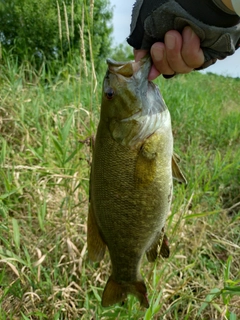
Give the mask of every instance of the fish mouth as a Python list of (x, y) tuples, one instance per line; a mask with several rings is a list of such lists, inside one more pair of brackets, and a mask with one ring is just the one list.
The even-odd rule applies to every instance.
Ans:
[(147, 78), (151, 67), (152, 62), (151, 59), (149, 55), (147, 55), (139, 61), (137, 61), (119, 62), (109, 58), (106, 60), (108, 65), (108, 71), (113, 74), (120, 75), (124, 77), (129, 78), (133, 76), (138, 76), (136, 75), (141, 74), (141, 77)]

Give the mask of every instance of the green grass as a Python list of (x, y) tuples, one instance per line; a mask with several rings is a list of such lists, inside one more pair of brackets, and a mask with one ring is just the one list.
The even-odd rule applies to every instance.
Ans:
[(9, 60), (9, 67), (1, 67), (0, 82), (0, 178), (0, 319), (7, 319), (160, 319), (227, 319), (232, 320), (240, 318), (240, 229), (239, 225), (240, 209), (240, 135), (239, 131), (240, 119), (239, 106), (240, 80), (196, 73), (180, 76), (170, 80), (158, 79), (159, 86), (172, 115), (172, 122), (176, 151), (182, 159), (181, 166), (188, 179), (188, 186), (175, 185), (172, 207), (168, 221), (167, 232), (171, 246), (171, 257), (167, 260), (161, 259), (154, 264), (144, 263), (142, 271), (147, 283), (151, 305), (148, 310), (141, 309), (136, 299), (130, 296), (124, 306), (117, 305), (111, 308), (103, 309), (100, 304), (102, 291), (110, 273), (110, 264), (108, 254), (100, 264), (92, 264), (88, 261), (86, 243), (86, 222), (88, 203), (89, 164), (91, 160), (90, 144), (84, 141), (96, 131), (100, 107), (102, 73), (98, 75), (98, 84), (95, 92), (91, 71), (88, 76), (78, 76), (78, 71), (68, 65), (55, 82), (43, 81), (37, 74), (26, 82), (25, 72)]

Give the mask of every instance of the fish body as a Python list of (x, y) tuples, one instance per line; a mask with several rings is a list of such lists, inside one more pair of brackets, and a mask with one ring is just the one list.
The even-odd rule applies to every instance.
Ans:
[[(163, 237), (163, 230), (170, 208), (172, 197), (172, 171), (173, 141), (170, 114), (159, 91), (158, 87), (147, 79), (151, 64), (150, 58), (146, 58), (138, 62), (131, 62), (121, 63), (108, 59), (108, 69), (103, 84), (101, 114), (94, 146), (90, 183), (90, 202), (88, 218), (88, 253), (91, 261), (100, 261), (103, 257), (107, 246), (109, 251), (112, 265), (112, 273), (103, 292), (102, 305), (107, 306), (123, 301), (129, 293), (135, 295), (139, 300), (142, 306), (148, 307), (147, 290), (140, 272), (141, 261), (146, 252), (149, 261), (154, 261), (159, 253), (159, 246)], [(163, 245), (168, 242), (165, 238)]]

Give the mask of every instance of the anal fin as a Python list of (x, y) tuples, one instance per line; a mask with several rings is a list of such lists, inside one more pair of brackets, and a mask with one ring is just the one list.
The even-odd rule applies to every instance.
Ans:
[(152, 245), (146, 253), (147, 258), (149, 262), (153, 262), (158, 258), (156, 257), (161, 256), (164, 258), (168, 258), (170, 254), (170, 251), (168, 239), (166, 235), (165, 233), (164, 235), (164, 227), (159, 237), (156, 238)]
[(164, 258), (169, 258), (170, 254), (170, 251), (168, 239), (166, 234), (164, 234), (160, 250), (160, 255)]

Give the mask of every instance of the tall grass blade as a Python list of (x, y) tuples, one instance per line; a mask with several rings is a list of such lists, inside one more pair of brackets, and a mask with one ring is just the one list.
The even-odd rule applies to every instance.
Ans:
[(16, 219), (12, 218), (13, 234), (13, 238), (15, 245), (18, 251), (20, 248), (20, 232), (18, 222)]
[(66, 37), (68, 42), (69, 48), (70, 50), (70, 37), (69, 26), (68, 17), (66, 5), (64, 1), (63, 0), (64, 14), (65, 21), (66, 33)]

